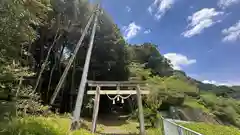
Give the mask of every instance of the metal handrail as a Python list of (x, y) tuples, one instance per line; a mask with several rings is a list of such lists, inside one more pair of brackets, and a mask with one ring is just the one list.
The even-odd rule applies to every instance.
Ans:
[(197, 132), (187, 128), (176, 123), (167, 119), (164, 119), (162, 116), (161, 118), (162, 122), (163, 134), (166, 135), (204, 135), (202, 134), (201, 134)]

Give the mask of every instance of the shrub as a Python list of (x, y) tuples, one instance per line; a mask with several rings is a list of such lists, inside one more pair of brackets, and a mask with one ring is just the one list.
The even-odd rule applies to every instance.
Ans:
[(64, 135), (64, 133), (59, 130), (55, 125), (50, 125), (46, 123), (42, 120), (31, 118), (20, 118), (22, 119), (18, 119), (11, 121), (6, 125), (1, 124), (1, 128), (4, 127), (4, 129), (1, 129), (1, 133), (0, 134), (5, 135), (17, 135), (15, 134), (22, 135)]
[(212, 110), (213, 114), (214, 114), (220, 118), (223, 122), (228, 123), (229, 123), (235, 126), (240, 127), (240, 111), (239, 102), (236, 100), (229, 98), (217, 97), (216, 95), (208, 93), (206, 93), (201, 95), (201, 101), (204, 105), (205, 106)]
[(184, 101), (183, 106), (189, 107), (192, 108), (200, 109), (204, 112), (209, 114), (210, 112), (210, 110), (200, 103), (199, 102), (198, 100), (190, 97), (186, 97)]
[(1, 109), (0, 114), (0, 121), (9, 121), (10, 118), (11, 120), (11, 118), (16, 116), (16, 109), (15, 105), (16, 106), (14, 102), (10, 102), (2, 101), (0, 99), (0, 111)]
[(58, 116), (55, 116), (51, 117), (29, 117), (21, 118), (13, 120), (6, 124), (4, 123), (0, 123), (0, 135), (45, 135), (66, 135), (68, 134), (75, 135), (79, 134), (84, 135), (91, 135), (85, 130), (81, 130), (83, 129), (70, 133), (69, 131), (70, 119), (64, 118), (62, 118)]

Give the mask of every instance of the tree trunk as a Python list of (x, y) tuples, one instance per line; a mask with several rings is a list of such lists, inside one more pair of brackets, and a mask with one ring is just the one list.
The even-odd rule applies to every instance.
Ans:
[(59, 72), (61, 75), (61, 60), (63, 55), (63, 51), (64, 51), (66, 45), (64, 44), (63, 44), (60, 54), (58, 64), (57, 63)]
[[(18, 87), (16, 93), (15, 97), (16, 99), (16, 103), (18, 99), (18, 94), (21, 88), (23, 79), (23, 76), (21, 76)], [(16, 106), (16, 116), (18, 116), (17, 109), (17, 102), (15, 108)]]
[[(41, 33), (42, 38), (40, 40), (40, 56), (39, 65), (42, 65), (43, 64), (44, 54), (44, 47), (45, 35), (44, 37), (45, 33), (45, 30), (46, 32), (45, 28), (44, 28)], [(38, 70), (38, 74), (39, 74), (41, 70)]]
[(70, 111), (74, 110), (73, 109), (73, 93), (76, 92), (75, 85), (75, 71), (76, 61), (74, 61), (73, 64), (72, 72), (71, 85), (70, 99)]
[(54, 55), (55, 59), (54, 57), (54, 64), (51, 70), (50, 75), (48, 86), (48, 89), (46, 94), (47, 96), (46, 97), (46, 101), (49, 102), (48, 99), (49, 101), (49, 91), (50, 93), (52, 79), (53, 73), (55, 69), (57, 64), (57, 60), (56, 55)]
[(73, 54), (70, 58), (68, 63), (59, 81), (55, 90), (51, 99), (50, 104), (53, 104), (59, 92), (62, 87), (63, 83), (65, 80), (71, 65), (75, 58), (77, 53), (78, 53), (78, 51), (81, 46), (85, 36), (87, 33), (90, 25), (93, 19), (94, 15), (93, 13), (91, 17), (90, 17), (88, 22), (81, 37), (80, 38), (80, 39), (77, 44), (74, 50)]
[(58, 37), (58, 35), (59, 31), (58, 33), (59, 30), (58, 30), (54, 38), (54, 40), (51, 46), (49, 47), (47, 55), (42, 65), (37, 79), (33, 92), (35, 92), (38, 87), (39, 83), (40, 83), (41, 77), (42, 74), (45, 69), (46, 65), (47, 65), (48, 61), (51, 51), (54, 46), (56, 42), (61, 36), (60, 33)]

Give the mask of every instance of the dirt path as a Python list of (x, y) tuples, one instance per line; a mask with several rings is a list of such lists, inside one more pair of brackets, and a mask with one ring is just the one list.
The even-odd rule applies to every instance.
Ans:
[[(127, 117), (126, 115), (112, 114), (108, 114), (110, 115), (100, 116), (97, 122), (97, 133), (101, 134), (102, 135), (137, 135), (138, 133), (138, 128), (137, 130), (138, 124), (137, 122), (129, 121), (128, 122)], [(85, 119), (85, 123), (87, 124), (89, 129), (91, 129), (91, 121)]]
[(114, 118), (109, 116), (108, 119), (103, 119), (101, 120), (100, 118), (99, 123), (101, 125), (103, 130), (102, 133), (105, 134), (113, 135), (114, 134), (123, 135), (132, 134), (136, 134), (138, 133), (138, 129), (137, 128), (138, 124), (135, 122), (127, 121), (127, 120), (123, 118), (118, 118), (117, 120), (115, 116), (115, 120)]

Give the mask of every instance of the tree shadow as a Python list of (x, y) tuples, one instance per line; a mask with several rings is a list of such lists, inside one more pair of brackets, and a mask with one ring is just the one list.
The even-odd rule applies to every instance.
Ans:
[(120, 113), (116, 112), (113, 112), (105, 115), (101, 115), (100, 113), (98, 120), (97, 119), (97, 124), (101, 124), (105, 126), (120, 126), (126, 124), (127, 124), (128, 116), (126, 115), (124, 115)]

